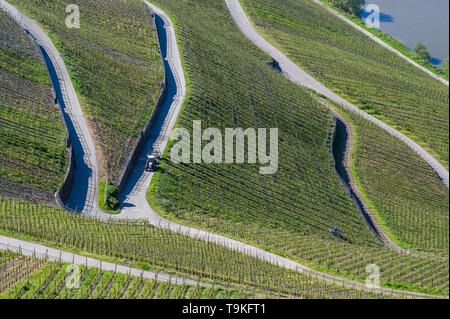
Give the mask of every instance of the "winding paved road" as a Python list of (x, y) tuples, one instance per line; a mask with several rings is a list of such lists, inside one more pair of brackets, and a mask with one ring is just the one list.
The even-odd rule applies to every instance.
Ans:
[(243, 34), (262, 50), (279, 62), (283, 74), (294, 83), (309, 88), (316, 92), (325, 96), (329, 99), (364, 118), (365, 119), (377, 125), (390, 134), (398, 138), (406, 144), (424, 160), (428, 163), (447, 187), (449, 187), (449, 173), (442, 164), (441, 164), (418, 144), (408, 137), (381, 121), (361, 110), (357, 107), (344, 99), (327, 88), (308, 74), (302, 70), (285, 55), (268, 42), (258, 33), (249, 20), (241, 6), (239, 0), (225, 0), (227, 6), (231, 15)]
[[(63, 61), (48, 37), (34, 22), (4, 0), (0, 0), (0, 6), (19, 22), (25, 29), (29, 31), (44, 53), (50, 57), (46, 61), (56, 91), (61, 87), (59, 100), (74, 148), (76, 160), (76, 182), (70, 197), (70, 202), (81, 205), (75, 211), (102, 219), (146, 219), (154, 226), (164, 228), (196, 238), (212, 242), (285, 268), (309, 275), (328, 282), (347, 287), (393, 295), (406, 296), (416, 298), (428, 298), (437, 296), (382, 287), (369, 287), (359, 282), (317, 271), (291, 260), (250, 245), (222, 236), (182, 225), (165, 219), (155, 213), (146, 200), (146, 195), (153, 173), (147, 173), (143, 168), (145, 156), (149, 150), (156, 148), (164, 151), (169, 135), (174, 126), (186, 94), (186, 83), (176, 40), (175, 31), (172, 23), (167, 15), (157, 7), (143, 0), (152, 10), (157, 15), (156, 20), (161, 43), (161, 48), (169, 84), (169, 93), (152, 133), (137, 162), (120, 197), (122, 205), (122, 212), (117, 215), (111, 215), (99, 210), (97, 203), (97, 159), (93, 142), (74, 90)], [(6, 244), (17, 245), (17, 240), (12, 238), (0, 236), (0, 242)], [(303, 76), (302, 71), (297, 68), (292, 68), (298, 72)], [(227, 4), (232, 4), (237, 2), (227, 0)], [(79, 194), (77, 187), (81, 187), (83, 191)], [(52, 64), (55, 70), (52, 77)], [(315, 83), (311, 82), (311, 86), (316, 87)], [(84, 264), (86, 257), (81, 257)], [(310, 81), (307, 76), (304, 80)], [(319, 87), (321, 91), (328, 93)]]
[[(338, 160), (335, 154), (335, 160), (337, 164), (343, 166), (336, 168), (338, 175), (346, 187), (350, 197), (353, 199), (358, 207), (367, 226), (382, 243), (389, 248), (398, 252), (407, 253), (409, 254), (410, 252), (401, 247), (391, 240), (380, 226), (368, 206), (355, 183), (350, 170), (350, 157), (351, 145), (353, 137), (352, 129), (349, 123), (335, 110), (324, 101), (316, 97), (317, 100), (332, 112), (336, 123), (335, 134), (338, 134), (337, 130), (343, 128), (337, 128), (342, 125), (346, 135), (346, 145), (344, 146), (343, 163), (338, 163)], [(339, 170), (343, 170), (343, 172), (339, 172)], [(334, 145), (334, 137), (333, 139), (333, 143)]]

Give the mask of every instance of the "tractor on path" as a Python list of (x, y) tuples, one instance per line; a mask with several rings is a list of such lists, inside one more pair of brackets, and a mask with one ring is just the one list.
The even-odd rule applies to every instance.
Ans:
[(145, 168), (147, 172), (152, 172), (156, 171), (157, 167), (159, 163), (160, 158), (160, 154), (157, 152), (153, 152), (149, 154), (148, 153), (147, 158)]

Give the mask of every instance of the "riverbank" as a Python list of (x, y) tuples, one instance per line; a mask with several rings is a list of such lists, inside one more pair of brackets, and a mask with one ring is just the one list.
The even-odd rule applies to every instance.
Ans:
[(407, 47), (400, 41), (385, 33), (378, 29), (370, 28), (363, 22), (361, 18), (344, 12), (338, 8), (329, 0), (313, 0), (319, 5), (327, 7), (331, 10), (347, 19), (371, 34), (386, 44), (406, 57), (410, 59), (419, 66), (429, 71), (436, 76), (441, 77), (447, 81), (446, 85), (448, 86), (449, 75), (439, 68), (433, 65), (427, 61), (425, 61)]

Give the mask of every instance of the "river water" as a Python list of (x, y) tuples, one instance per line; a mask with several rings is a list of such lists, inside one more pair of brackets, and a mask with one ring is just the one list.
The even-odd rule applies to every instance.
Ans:
[(366, 5), (371, 4), (375, 4), (379, 5), (381, 13), (380, 26), (381, 30), (386, 33), (403, 42), (408, 48), (413, 49), (418, 42), (424, 43), (427, 47), (432, 57), (430, 62), (435, 65), (441, 65), (442, 62), (449, 57), (449, 0), (366, 0)]

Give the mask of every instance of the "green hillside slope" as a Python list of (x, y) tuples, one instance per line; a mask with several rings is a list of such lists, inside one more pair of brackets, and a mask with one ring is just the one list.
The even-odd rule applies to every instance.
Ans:
[(432, 169), (406, 145), (377, 126), (352, 113), (346, 112), (346, 117), (352, 124), (354, 132), (353, 151), (351, 156), (352, 170), (358, 185), (365, 195), (366, 199), (380, 224), (384, 227), (392, 238), (407, 248), (444, 254), (448, 254), (449, 242), (449, 190), (439, 179)]
[(45, 65), (38, 49), (32, 38), (25, 33), (21, 27), (4, 12), (0, 10), (0, 159), (0, 196), (17, 197), (50, 202), (54, 201), (54, 194), (61, 183), (67, 167), (67, 161), (65, 151), (65, 131), (61, 114), (58, 105), (54, 105), (52, 89)]
[(178, 121), (178, 125), (192, 131), (193, 120), (202, 120), (202, 128), (215, 127), (224, 132), (224, 128), (279, 128), (279, 171), (273, 175), (261, 175), (259, 171), (261, 164), (175, 164), (169, 160), (169, 153), (164, 158), (161, 171), (155, 175), (151, 188), (152, 202), (177, 219), (195, 221), (197, 225), (213, 228), (225, 220), (242, 229), (243, 238), (261, 227), (266, 233), (280, 234), (287, 230), (290, 234), (316, 234), (322, 238), (333, 239), (328, 230), (335, 225), (341, 227), (351, 238), (353, 242), (377, 245), (377, 241), (367, 228), (356, 206), (347, 194), (344, 186), (335, 172), (333, 159), (330, 147), (334, 126), (331, 113), (311, 97), (308, 93), (278, 74), (267, 64), (271, 60), (244, 37), (235, 25), (221, 0), (179, 2), (165, 1), (161, 3), (177, 24), (178, 43), (182, 50), (185, 67), (190, 80), (190, 92)]
[[(163, 81), (163, 72), (162, 63), (157, 48), (156, 33), (151, 24), (150, 16), (145, 5), (140, 0), (104, 0), (100, 1), (80, 0), (44, 0), (38, 1), (14, 0), (10, 3), (15, 5), (39, 23), (46, 30), (64, 58), (76, 90), (81, 98), (80, 102), (96, 142), (100, 168), (100, 178), (105, 180), (108, 176), (110, 182), (117, 183), (139, 133), (150, 118), (161, 90), (160, 86)], [(80, 28), (68, 28), (65, 23), (67, 15), (66, 8), (70, 3), (80, 7)]]

